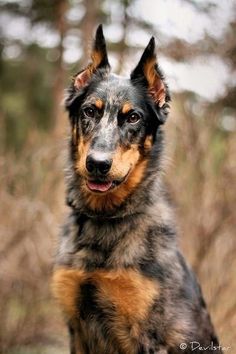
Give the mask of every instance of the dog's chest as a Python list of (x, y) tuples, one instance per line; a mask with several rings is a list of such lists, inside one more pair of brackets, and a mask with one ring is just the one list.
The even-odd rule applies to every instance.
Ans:
[(154, 281), (147, 278), (137, 271), (132, 269), (112, 270), (97, 270), (90, 272), (86, 272), (81, 270), (66, 268), (60, 268), (54, 272), (53, 283), (53, 290), (56, 297), (62, 306), (64, 311), (69, 318), (75, 317), (79, 317), (86, 307), (82, 305), (91, 303), (91, 308), (95, 306), (102, 309), (109, 305), (114, 309), (116, 313), (126, 316), (128, 318), (144, 319), (147, 312), (154, 299), (158, 296), (159, 291), (158, 284)]
[(141, 324), (147, 322), (152, 305), (158, 296), (159, 290), (157, 283), (145, 277), (137, 271), (131, 269), (104, 271), (106, 270), (98, 270), (91, 272), (69, 269), (59, 269), (54, 273), (53, 286), (54, 293), (68, 320), (80, 327), (81, 336), (89, 337), (93, 336), (95, 340), (106, 344), (110, 341), (104, 338), (104, 328), (106, 332), (111, 337), (128, 353), (134, 353), (127, 348), (134, 348), (134, 343), (142, 331)]

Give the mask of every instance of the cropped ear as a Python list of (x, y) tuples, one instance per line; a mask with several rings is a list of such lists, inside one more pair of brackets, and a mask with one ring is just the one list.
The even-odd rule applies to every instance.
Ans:
[(84, 87), (88, 82), (94, 73), (99, 69), (110, 69), (110, 65), (109, 63), (107, 54), (105, 38), (104, 37), (102, 25), (99, 25), (96, 31), (96, 33), (92, 51), (91, 56), (91, 63), (82, 71), (77, 74), (74, 78), (74, 87), (79, 90), (80, 89)]
[(156, 58), (155, 49), (155, 40), (153, 36), (149, 42), (149, 43), (144, 51), (138, 64), (131, 74), (131, 81), (135, 81), (139, 79), (145, 79), (148, 90), (154, 101), (161, 108), (169, 99), (166, 85), (165, 85), (163, 76), (158, 66)]

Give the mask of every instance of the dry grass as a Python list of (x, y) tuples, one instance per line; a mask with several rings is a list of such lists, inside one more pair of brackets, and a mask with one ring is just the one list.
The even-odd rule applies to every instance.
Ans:
[[(64, 327), (51, 298), (49, 282), (52, 266), (55, 240), (59, 230), (59, 224), (64, 210), (63, 164), (60, 144), (47, 137), (40, 137), (32, 132), (31, 139), (18, 159), (10, 154), (0, 159), (2, 173), (1, 177), (0, 206), (1, 224), (0, 228), (1, 238), (0, 252), (1, 268), (0, 272), (1, 284), (1, 294), (0, 309), (1, 313), (0, 336), (0, 347), (3, 353), (18, 353), (19, 348), (24, 348), (23, 352), (27, 354), (27, 347), (40, 348), (35, 352), (39, 354), (44, 346), (60, 344), (65, 336)], [(43, 348), (43, 353), (47, 352)]]
[(235, 212), (236, 198), (235, 188), (236, 172), (235, 153), (236, 155), (235, 133), (222, 131), (220, 127), (220, 118), (216, 111), (206, 110), (201, 117), (194, 116), (181, 99), (176, 101), (173, 118), (169, 123), (168, 135), (169, 147), (169, 155), (172, 162), (167, 173), (167, 177), (173, 198), (177, 205), (177, 219), (180, 231), (180, 243), (184, 254), (195, 271), (199, 279), (216, 328), (222, 343), (232, 348), (227, 352), (233, 354), (235, 350), (236, 335), (235, 331), (236, 325), (236, 280), (235, 276), (236, 262), (236, 243), (235, 234), (236, 220), (234, 216)]

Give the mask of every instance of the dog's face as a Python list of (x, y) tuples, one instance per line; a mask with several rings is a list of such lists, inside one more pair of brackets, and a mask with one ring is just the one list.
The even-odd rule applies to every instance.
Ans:
[(152, 38), (139, 63), (129, 78), (120, 77), (109, 73), (110, 66), (107, 58), (106, 47), (101, 26), (98, 27), (92, 57), (92, 63), (84, 70), (75, 76), (71, 93), (67, 101), (67, 108), (69, 109), (72, 126), (72, 138), (74, 150), (74, 170), (81, 178), (81, 189), (89, 205), (93, 209), (105, 210), (120, 205), (142, 180), (156, 136), (157, 128), (165, 121), (167, 102), (169, 98), (166, 86), (156, 63), (154, 49), (154, 39)]

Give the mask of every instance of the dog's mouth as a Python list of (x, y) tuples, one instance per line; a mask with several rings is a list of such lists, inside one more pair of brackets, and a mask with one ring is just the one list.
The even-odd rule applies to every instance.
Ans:
[(86, 182), (87, 187), (90, 191), (98, 193), (105, 193), (117, 187), (126, 180), (129, 174), (129, 170), (128, 172), (123, 178), (116, 180), (103, 180), (95, 179), (97, 180), (92, 179), (88, 179)]
[(111, 181), (106, 182), (96, 181), (90, 181), (88, 180), (87, 182), (87, 186), (91, 191), (103, 193), (106, 192), (112, 188), (113, 182)]

